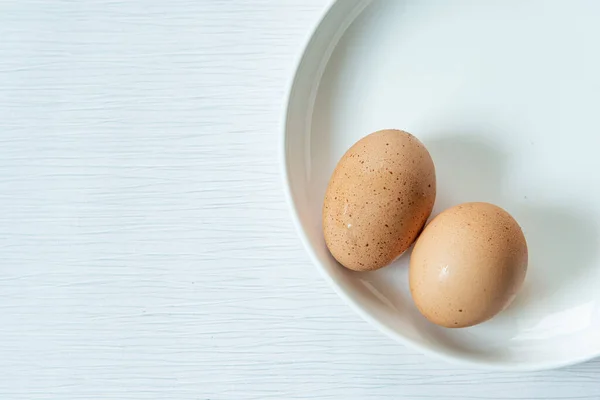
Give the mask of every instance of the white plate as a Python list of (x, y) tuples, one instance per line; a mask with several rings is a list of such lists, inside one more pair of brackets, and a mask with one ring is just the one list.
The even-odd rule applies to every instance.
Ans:
[[(600, 1), (529, 0), (525, 1), (345, 0), (334, 3), (315, 31), (304, 52), (290, 90), (284, 129), (284, 161), (288, 194), (301, 237), (315, 262), (335, 288), (363, 317), (389, 335), (424, 352), (465, 364), (503, 370), (533, 370), (564, 366), (600, 355), (600, 254), (598, 250), (600, 213), (600, 72)], [(326, 250), (321, 230), (321, 209), (327, 182), (338, 160), (353, 143), (370, 132), (385, 128), (401, 128), (418, 136), (428, 148), (437, 167), (438, 193), (433, 214), (463, 201), (489, 201), (505, 208), (520, 222), (529, 243), (530, 264), (524, 289), (510, 308), (492, 320), (472, 328), (452, 330), (431, 325), (415, 309), (407, 285), (408, 254), (387, 268), (371, 273), (353, 273), (338, 265)]]

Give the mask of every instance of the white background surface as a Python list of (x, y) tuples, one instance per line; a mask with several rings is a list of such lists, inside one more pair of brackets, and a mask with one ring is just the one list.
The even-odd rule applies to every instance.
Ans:
[(295, 233), (284, 200), (279, 169), (279, 126), (285, 88), (303, 41), (329, 2), (324, 0), (189, 1), (30, 1), (0, 1), (0, 329), (0, 399), (272, 399), (297, 398), (391, 399), (600, 399), (600, 365), (598, 361), (558, 371), (535, 373), (493, 373), (460, 369), (424, 357), (391, 341), (360, 320), (326, 285), (310, 262)]

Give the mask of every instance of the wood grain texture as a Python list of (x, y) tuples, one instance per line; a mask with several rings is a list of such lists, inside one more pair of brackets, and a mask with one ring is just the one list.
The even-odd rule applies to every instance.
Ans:
[(432, 361), (384, 337), (356, 316), (326, 285), (309, 261), (293, 228), (282, 194), (278, 155), (279, 127), (285, 87), (302, 44), (329, 0), (132, 1), (6, 0), (0, 2), (0, 311), (0, 399), (334, 399), (600, 399), (600, 361), (558, 371), (524, 374), (471, 371)]

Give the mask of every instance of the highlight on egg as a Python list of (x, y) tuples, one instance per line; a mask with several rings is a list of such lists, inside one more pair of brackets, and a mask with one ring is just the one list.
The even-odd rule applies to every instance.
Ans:
[(388, 265), (407, 250), (413, 243), (423, 228), (433, 208), (436, 194), (436, 180), (433, 160), (424, 145), (414, 136), (404, 131), (389, 129), (375, 132), (358, 141), (344, 155), (338, 163), (329, 182), (324, 201), (322, 219), (325, 242), (333, 257), (346, 268), (357, 271), (372, 271)]
[(410, 259), (409, 274), (410, 291), (418, 310), (430, 321), (443, 327), (456, 328), (472, 326), (488, 320), (509, 306), (521, 288), (526, 275), (528, 260), (528, 250), (526, 240), (521, 228), (515, 219), (505, 210), (495, 205), (481, 202), (460, 204), (444, 211), (433, 219), (425, 228), (416, 242)]

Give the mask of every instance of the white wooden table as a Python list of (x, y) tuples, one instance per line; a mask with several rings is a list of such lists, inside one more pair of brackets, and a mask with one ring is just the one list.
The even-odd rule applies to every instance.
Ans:
[(323, 281), (305, 253), (291, 223), (281, 187), (278, 153), (284, 90), (302, 43), (330, 0), (80, 0), (0, 0), (0, 399), (298, 399), (302, 398), (379, 399), (600, 399), (600, 361), (557, 371), (526, 374), (471, 371), (430, 360), (382, 336), (352, 312)]

